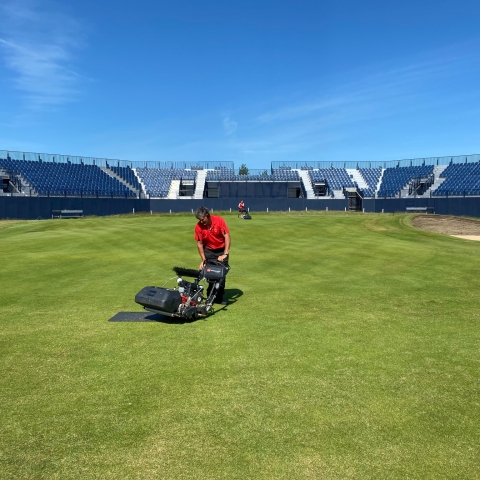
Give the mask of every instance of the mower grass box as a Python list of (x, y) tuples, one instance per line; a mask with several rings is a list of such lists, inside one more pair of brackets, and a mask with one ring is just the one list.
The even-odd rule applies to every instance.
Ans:
[(181, 296), (179, 291), (175, 290), (151, 286), (147, 286), (135, 295), (135, 302), (145, 307), (154, 308), (160, 311), (171, 313), (175, 313), (182, 302)]

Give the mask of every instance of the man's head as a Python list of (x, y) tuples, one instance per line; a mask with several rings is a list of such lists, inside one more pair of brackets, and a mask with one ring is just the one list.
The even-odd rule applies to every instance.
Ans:
[(202, 206), (197, 209), (195, 213), (195, 217), (198, 219), (201, 224), (206, 226), (208, 227), (211, 223), (211, 219), (210, 214), (208, 208)]

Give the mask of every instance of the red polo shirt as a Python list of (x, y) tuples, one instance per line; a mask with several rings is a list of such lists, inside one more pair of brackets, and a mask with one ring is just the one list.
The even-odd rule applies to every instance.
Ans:
[(210, 250), (224, 248), (225, 244), (225, 234), (229, 233), (229, 229), (222, 217), (210, 215), (211, 223), (210, 227), (205, 226), (199, 222), (195, 226), (195, 241), (201, 241), (204, 247)]

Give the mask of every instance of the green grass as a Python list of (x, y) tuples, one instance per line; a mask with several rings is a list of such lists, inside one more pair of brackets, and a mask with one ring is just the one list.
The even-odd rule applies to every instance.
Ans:
[(257, 214), (248, 222), (226, 214), (232, 237), (231, 269), (226, 288), (237, 295), (237, 301), (204, 320), (191, 323), (108, 323), (108, 319), (120, 311), (142, 311), (133, 298), (144, 285), (160, 285), (173, 275), (172, 266), (198, 267), (199, 259), (193, 237), (194, 218), (190, 215), (134, 216), (0, 223), (2, 270), (0, 274), (0, 478), (43, 479), (435, 479), (480, 479), (479, 454), (480, 390), (479, 385), (480, 243), (414, 230), (408, 216), (310, 212), (299, 214)]

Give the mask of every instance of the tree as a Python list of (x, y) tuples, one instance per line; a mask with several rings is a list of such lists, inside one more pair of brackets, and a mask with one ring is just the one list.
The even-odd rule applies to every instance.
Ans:
[(262, 172), (262, 176), (268, 176), (268, 174), (267, 170), (264, 170), (263, 174)]
[(239, 175), (248, 175), (249, 169), (248, 171), (248, 167), (244, 164), (242, 164), (239, 169)]

